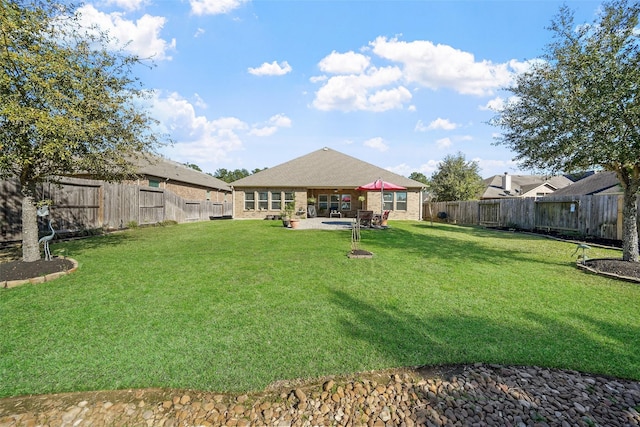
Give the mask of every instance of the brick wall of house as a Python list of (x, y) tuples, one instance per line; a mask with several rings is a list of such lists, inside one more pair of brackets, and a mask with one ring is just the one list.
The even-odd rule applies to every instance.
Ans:
[[(389, 217), (390, 220), (419, 220), (421, 212), (420, 193), (419, 191), (407, 191), (407, 210), (391, 210)], [(380, 212), (381, 208), (381, 195), (379, 191), (373, 191), (366, 194), (365, 208), (364, 209), (376, 212)]]
[[(236, 188), (234, 200), (234, 218), (255, 219), (263, 219), (269, 215), (279, 215), (281, 209), (271, 210), (271, 192), (276, 189), (250, 188)], [(351, 211), (345, 216), (354, 216), (358, 209), (370, 210), (375, 212), (379, 212), (381, 207), (381, 196), (379, 192), (371, 192), (366, 194), (367, 199), (362, 204), (358, 199), (359, 192), (349, 190), (339, 191), (340, 194), (350, 194), (351, 198)], [(419, 220), (421, 215), (420, 192), (416, 191), (407, 191), (407, 210), (395, 210), (390, 213), (390, 220)], [(308, 196), (312, 196), (318, 199), (319, 194), (331, 194), (335, 190), (329, 190), (315, 189), (308, 192), (304, 189), (279, 189), (284, 196), (284, 192), (295, 191), (296, 210), (301, 209), (306, 211)], [(267, 209), (260, 210), (258, 207), (259, 198), (259, 192), (269, 192)], [(249, 192), (254, 194), (254, 209), (250, 210), (245, 209), (245, 192)], [(328, 212), (322, 215), (318, 216), (328, 216)]]
[(210, 189), (207, 198), (207, 188), (190, 184), (172, 181), (167, 182), (160, 178), (148, 177), (143, 177), (134, 182), (141, 186), (150, 186), (150, 179), (159, 183), (158, 188), (165, 189), (187, 200), (209, 200), (213, 202), (218, 202), (231, 201), (232, 193), (226, 193), (223, 191), (215, 189)]
[[(271, 192), (278, 191), (281, 193), (281, 206), (284, 207), (284, 192), (295, 192), (295, 210), (301, 209), (306, 212), (307, 200), (307, 192), (303, 189), (296, 189), (286, 188), (280, 189), (248, 188), (235, 189), (234, 206), (234, 218), (253, 219), (263, 219), (269, 215), (280, 215), (282, 209), (272, 209), (271, 196)], [(259, 198), (259, 193), (265, 191), (269, 193), (267, 208), (260, 210), (258, 207)], [(254, 200), (255, 208), (251, 210), (245, 209), (245, 192), (250, 192), (254, 194)]]

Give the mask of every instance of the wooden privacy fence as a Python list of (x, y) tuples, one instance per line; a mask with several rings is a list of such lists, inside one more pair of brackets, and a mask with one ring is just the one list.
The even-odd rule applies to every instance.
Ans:
[[(184, 222), (199, 221), (232, 216), (232, 202), (215, 202), (200, 200), (186, 200), (167, 190), (121, 183), (115, 183), (73, 178), (64, 178), (60, 184), (42, 183), (37, 190), (39, 200), (50, 199), (53, 203), (50, 210), (55, 230), (62, 232), (68, 231), (73, 232), (100, 228), (113, 229), (123, 228), (133, 221), (141, 225), (152, 224), (168, 221)], [(0, 181), (0, 242), (21, 241), (21, 206), (22, 202), (18, 183), (14, 180)]]
[(466, 225), (478, 225), (490, 227), (501, 227), (528, 230), (538, 230), (568, 232), (579, 235), (616, 240), (622, 240), (622, 195), (596, 195), (592, 196), (549, 196), (542, 198), (511, 198), (507, 199), (452, 202), (425, 202), (423, 206), (423, 218)]

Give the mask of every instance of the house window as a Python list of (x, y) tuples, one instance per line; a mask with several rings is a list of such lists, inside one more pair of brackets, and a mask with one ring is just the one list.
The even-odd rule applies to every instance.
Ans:
[(258, 195), (258, 209), (263, 210), (267, 210), (268, 208), (268, 192), (259, 192)]
[(397, 192), (395, 193), (396, 199), (396, 210), (407, 210), (407, 193), (405, 192)]
[(341, 211), (350, 211), (351, 209), (351, 195), (349, 194), (344, 194), (342, 195), (341, 196)]
[(254, 210), (255, 208), (255, 193), (253, 192), (245, 192), (245, 204), (244, 209), (247, 210)]
[(393, 192), (384, 192), (383, 195), (383, 210), (394, 210), (394, 196)]
[(328, 196), (327, 194), (320, 194), (318, 197), (318, 206), (319, 212), (323, 212), (327, 210), (329, 205)]
[(152, 187), (159, 188), (159, 181), (154, 179), (149, 179), (149, 187)]
[(276, 210), (278, 211), (282, 209), (281, 198), (282, 196), (280, 192), (271, 192), (271, 208), (272, 210)]
[(339, 209), (340, 196), (337, 194), (331, 194), (330, 197), (330, 205), (329, 207), (331, 211), (338, 211)]
[(294, 206), (294, 200), (295, 194), (292, 192), (285, 192), (284, 194), (284, 198), (285, 208), (287, 205), (291, 205)]

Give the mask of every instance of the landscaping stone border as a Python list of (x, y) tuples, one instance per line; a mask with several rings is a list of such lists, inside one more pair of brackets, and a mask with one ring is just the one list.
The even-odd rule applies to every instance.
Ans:
[[(591, 267), (585, 264), (583, 264), (581, 260), (576, 262), (576, 266), (580, 269), (590, 272), (594, 274), (611, 278), (619, 280), (622, 280), (636, 283), (640, 283), (640, 279), (639, 278), (624, 276), (613, 273), (605, 272)], [(590, 258), (589, 261), (598, 260), (606, 260), (609, 258)]]
[(22, 280), (4, 281), (0, 281), (0, 288), (11, 288), (27, 284), (39, 284), (51, 281), (63, 276), (74, 272), (78, 269), (78, 265), (77, 261), (71, 258), (64, 258), (70, 261), (73, 265), (73, 267), (66, 271), (56, 272), (45, 275)]

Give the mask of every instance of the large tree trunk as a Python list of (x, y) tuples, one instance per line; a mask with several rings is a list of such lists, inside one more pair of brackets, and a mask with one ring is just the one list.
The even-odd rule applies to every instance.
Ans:
[(632, 180), (630, 185), (626, 185), (624, 189), (623, 212), (623, 260), (634, 262), (639, 262), (639, 255), (637, 217), (637, 196), (639, 188), (636, 180)]
[(41, 259), (38, 240), (37, 208), (36, 208), (34, 196), (29, 194), (23, 194), (22, 205), (22, 243), (23, 261), (28, 262), (36, 261)]

